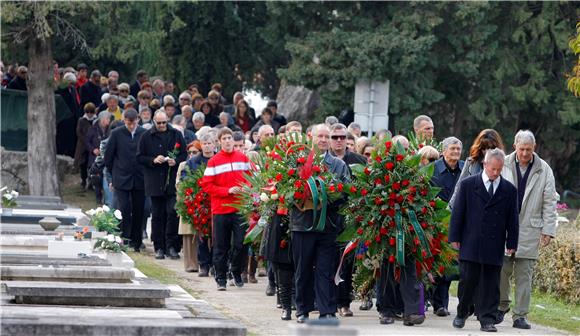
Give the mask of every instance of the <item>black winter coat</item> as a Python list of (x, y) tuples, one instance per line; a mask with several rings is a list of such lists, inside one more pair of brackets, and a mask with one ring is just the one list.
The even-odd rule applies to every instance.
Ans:
[(491, 199), (485, 187), (480, 173), (469, 177), (460, 182), (461, 186), (455, 200), (451, 218), (448, 242), (460, 242), (459, 259), (477, 263), (502, 266), (505, 249), (516, 249), (518, 245), (519, 226), (518, 203), (518, 197), (516, 189), (512, 184), (502, 177), (499, 186)]
[[(180, 163), (186, 160), (187, 156), (186, 144), (181, 132), (168, 125), (167, 131), (162, 133), (158, 132), (155, 126), (145, 132), (141, 137), (137, 150), (137, 161), (144, 167), (145, 196), (154, 196), (175, 195), (176, 191), (175, 184), (177, 170)], [(180, 146), (176, 159), (176, 165), (170, 168), (167, 162), (160, 164), (154, 164), (153, 161), (159, 155), (167, 157), (169, 152), (174, 150), (174, 147), (178, 142)], [(167, 184), (167, 175), (170, 170), (171, 175)]]
[(137, 149), (141, 136), (147, 131), (141, 127), (137, 127), (133, 136), (125, 126), (120, 126), (112, 131), (109, 137), (104, 157), (105, 165), (112, 176), (112, 184), (115, 189), (124, 190), (144, 190), (143, 166), (137, 162)]
[(82, 86), (81, 85), (80, 92), (80, 109), (83, 110), (86, 103), (91, 102), (97, 107), (101, 104), (102, 91), (100, 86), (94, 84), (90, 81), (89, 81)]
[[(271, 262), (289, 264), (293, 264), (293, 259), (292, 255), (291, 242), (289, 238), (290, 235), (285, 233), (289, 230), (289, 217), (281, 215), (273, 214), (271, 222), (266, 229), (270, 231), (267, 234), (267, 241), (265, 251), (265, 259)], [(280, 243), (284, 237), (287, 241), (287, 245), (284, 249), (280, 247)]]

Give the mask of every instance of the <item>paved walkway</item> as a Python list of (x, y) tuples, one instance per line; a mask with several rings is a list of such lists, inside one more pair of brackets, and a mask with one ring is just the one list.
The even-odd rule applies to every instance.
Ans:
[[(192, 288), (199, 292), (200, 298), (207, 301), (219, 310), (230, 317), (237, 320), (246, 325), (250, 334), (265, 335), (289, 335), (297, 324), (294, 315), (292, 321), (281, 321), (280, 316), (280, 310), (276, 308), (276, 297), (269, 297), (264, 294), (267, 282), (267, 277), (258, 277), (258, 284), (247, 284), (242, 288), (228, 287), (226, 292), (218, 292), (213, 278), (199, 278), (196, 273), (184, 273), (182, 260), (175, 261), (166, 259), (157, 263), (178, 273), (180, 277), (189, 280)], [(410, 327), (403, 326), (402, 321), (396, 321), (394, 325), (380, 325), (375, 307), (370, 311), (363, 311), (357, 310), (361, 302), (353, 302), (352, 307), (355, 317), (340, 318), (341, 328), (357, 329), (359, 335), (476, 335), (489, 334), (480, 332), (478, 323), (475, 319), (469, 318), (464, 329), (456, 329), (452, 327), (452, 321), (457, 303), (457, 298), (452, 298), (450, 304), (451, 316), (445, 317), (438, 317), (432, 314), (431, 309), (427, 314), (427, 319), (422, 325)], [(536, 325), (530, 330), (525, 331), (511, 328), (511, 316), (506, 316), (506, 321), (498, 326), (498, 334), (505, 335), (563, 335), (563, 333), (554, 329)], [(149, 246), (147, 252), (151, 251)]]

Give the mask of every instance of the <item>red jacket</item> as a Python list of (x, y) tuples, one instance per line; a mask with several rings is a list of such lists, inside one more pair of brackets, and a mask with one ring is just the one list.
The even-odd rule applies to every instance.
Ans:
[(250, 170), (250, 162), (246, 155), (239, 151), (235, 151), (228, 153), (222, 150), (211, 158), (208, 163), (202, 181), (202, 187), (210, 196), (211, 200), (212, 214), (228, 214), (237, 212), (237, 209), (230, 206), (225, 205), (240, 203), (236, 196), (229, 193), (229, 188), (246, 183), (244, 173)]

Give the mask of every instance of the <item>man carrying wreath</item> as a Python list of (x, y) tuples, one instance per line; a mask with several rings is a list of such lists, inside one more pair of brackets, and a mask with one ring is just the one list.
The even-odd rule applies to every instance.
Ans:
[[(293, 255), (295, 266), (295, 282), (298, 323), (304, 323), (309, 317), (309, 313), (314, 310), (314, 299), (320, 314), (320, 318), (336, 319), (337, 303), (336, 285), (333, 278), (336, 270), (338, 253), (336, 242), (337, 234), (342, 228), (335, 226), (334, 223), (338, 223), (338, 208), (343, 198), (333, 203), (329, 204), (324, 229), (320, 231), (312, 230), (314, 212), (312, 209), (303, 211), (294, 206), (290, 212), (290, 224), (292, 233)], [(324, 163), (336, 179), (345, 183), (350, 180), (350, 173), (344, 162), (328, 153), (330, 145), (330, 130), (326, 124), (315, 125), (312, 131), (312, 139), (314, 147), (321, 151), (324, 156)]]
[(217, 132), (221, 150), (208, 161), (201, 187), (210, 195), (213, 219), (213, 262), (215, 269), (215, 278), (218, 291), (225, 291), (227, 279), (226, 274), (228, 257), (231, 249), (231, 269), (236, 287), (244, 287), (241, 275), (242, 267), (242, 252), (244, 236), (243, 219), (231, 205), (240, 202), (236, 194), (241, 193), (241, 184), (246, 182), (244, 175), (250, 168), (250, 162), (246, 155), (239, 151), (234, 150), (233, 132), (228, 127), (223, 127)]

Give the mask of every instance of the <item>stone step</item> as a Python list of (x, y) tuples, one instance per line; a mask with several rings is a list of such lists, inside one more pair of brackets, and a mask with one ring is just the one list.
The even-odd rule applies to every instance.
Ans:
[(34, 304), (107, 306), (128, 307), (163, 307), (165, 304), (165, 299), (170, 297), (170, 291), (166, 286), (149, 284), (138, 285), (132, 284), (90, 283), (56, 282), (26, 281), (3, 281), (2, 283), (6, 294), (14, 297), (15, 303)]
[(0, 261), (2, 265), (26, 265), (55, 266), (75, 266), (75, 265), (88, 267), (99, 266), (111, 266), (110, 262), (106, 260), (93, 256), (82, 258), (78, 257), (72, 258), (55, 258), (49, 257), (45, 254), (41, 255), (12, 254), (8, 253), (2, 253), (0, 256)]
[(246, 336), (246, 328), (237, 321), (218, 319), (189, 319), (119, 318), (112, 316), (106, 316), (95, 318), (81, 315), (68, 319), (64, 319), (60, 316), (41, 317), (15, 314), (10, 310), (3, 310), (0, 316), (2, 321), (0, 331), (1, 335), (32, 335), (55, 336), (67, 335), (84, 336), (102, 335), (117, 336), (157, 336), (161, 335), (182, 336), (204, 335), (227, 336)]
[(113, 267), (91, 267), (77, 266), (55, 267), (51, 266), (47, 267), (31, 266), (10, 266), (2, 265), (0, 268), (0, 274), (1, 280), (12, 281), (55, 281), (78, 282), (122, 283), (130, 283), (134, 276), (134, 271), (125, 268)]

